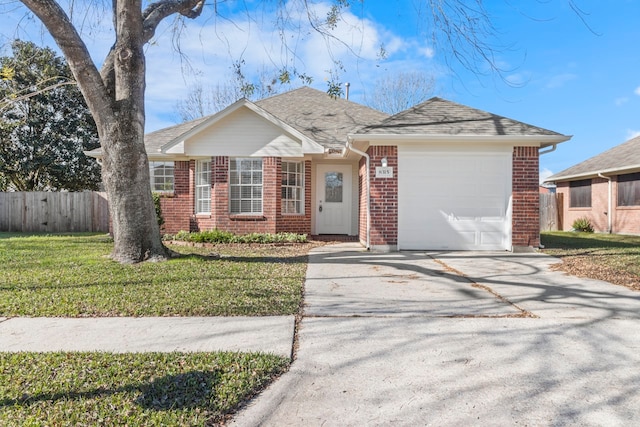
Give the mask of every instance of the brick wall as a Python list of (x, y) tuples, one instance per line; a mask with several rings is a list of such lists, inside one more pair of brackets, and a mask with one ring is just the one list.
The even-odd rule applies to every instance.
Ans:
[[(371, 216), (370, 241), (371, 246), (397, 246), (398, 228), (398, 155), (396, 146), (371, 146), (367, 151), (370, 157), (370, 167), (369, 171), (371, 198), (370, 212)], [(387, 157), (388, 166), (394, 168), (394, 178), (375, 178), (375, 166), (380, 166), (382, 157)], [(361, 208), (361, 214), (365, 207), (362, 196), (360, 200)], [(360, 229), (361, 236), (367, 236)], [(361, 228), (363, 222), (367, 223), (361, 218)], [(366, 204), (366, 194), (364, 199)]]
[(512, 243), (513, 247), (524, 246), (538, 247), (540, 243), (539, 224), (539, 159), (537, 147), (514, 147), (512, 169), (512, 195), (513, 199), (512, 210)]
[(230, 215), (229, 210), (228, 182), (229, 170), (229, 158), (225, 156), (214, 156), (212, 163), (211, 213), (194, 215), (195, 195), (195, 160), (175, 162), (174, 177), (174, 193), (164, 195), (161, 200), (164, 222), (163, 233), (176, 233), (181, 230), (196, 231), (218, 229), (244, 234), (256, 232), (262, 233), (291, 232), (305, 234), (311, 234), (311, 161), (304, 162), (305, 174), (305, 215), (281, 215), (281, 158), (263, 158), (263, 213), (258, 215)]
[(563, 194), (564, 200), (563, 213), (563, 230), (568, 231), (572, 229), (572, 225), (575, 220), (579, 218), (587, 218), (592, 223), (595, 232), (599, 232), (604, 233), (608, 232), (608, 214), (612, 215), (612, 232), (624, 234), (640, 234), (640, 207), (617, 207), (617, 176), (612, 176), (612, 212), (608, 213), (609, 209), (608, 202), (608, 181), (599, 177), (592, 179), (592, 206), (589, 208), (570, 208), (570, 186), (569, 182), (558, 182), (556, 193)]
[(359, 209), (358, 214), (359, 240), (362, 245), (366, 245), (367, 233), (367, 205), (366, 178), (367, 174), (366, 159), (363, 155), (359, 162), (358, 175), (358, 192), (359, 196), (358, 209)]

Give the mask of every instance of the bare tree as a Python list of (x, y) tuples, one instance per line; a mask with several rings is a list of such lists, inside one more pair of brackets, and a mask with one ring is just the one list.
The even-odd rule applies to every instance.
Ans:
[[(144, 47), (152, 38), (159, 24), (167, 18), (194, 19), (202, 15), (206, 0), (161, 0), (150, 2), (139, 0), (113, 0), (109, 3), (68, 1), (67, 11), (56, 0), (20, 0), (44, 25), (64, 54), (96, 123), (103, 153), (102, 179), (110, 201), (113, 223), (114, 243), (113, 258), (124, 263), (133, 263), (148, 259), (166, 259), (167, 251), (161, 241), (149, 183), (148, 161), (144, 146), (145, 111), (144, 106), (146, 77)], [(493, 34), (490, 20), (483, 8), (481, 0), (469, 2), (462, 0), (426, 0), (418, 3), (426, 9), (434, 30), (443, 36), (444, 46), (451, 48), (452, 56), (470, 68), (477, 61), (488, 63), (490, 69), (496, 70), (492, 47), (484, 40)], [(84, 22), (75, 27), (69, 15), (80, 3), (93, 10), (110, 5), (115, 42), (103, 62), (100, 71), (93, 61), (80, 34)], [(327, 40), (327, 49), (339, 39), (332, 32), (341, 19), (342, 11), (349, 8), (350, 2), (346, 0), (331, 0), (331, 7), (328, 13), (313, 13), (313, 6), (322, 2), (311, 0), (292, 0), (288, 2), (257, 2), (278, 9), (277, 26), (291, 30), (289, 8), (296, 7), (307, 12), (308, 23)], [(288, 46), (284, 29), (282, 35), (283, 50), (295, 55), (295, 48)], [(332, 96), (340, 84), (331, 79), (328, 91)], [(212, 13), (217, 14), (219, 2), (212, 1)], [(335, 61), (337, 70), (343, 66)], [(245, 4), (246, 11), (253, 10)], [(288, 75), (286, 68), (281, 75)]]
[(364, 104), (370, 107), (390, 114), (394, 114), (407, 109), (424, 101), (432, 96), (435, 88), (435, 78), (431, 75), (427, 73), (418, 71), (405, 71), (401, 72), (387, 74), (376, 81), (374, 87), (364, 97)]

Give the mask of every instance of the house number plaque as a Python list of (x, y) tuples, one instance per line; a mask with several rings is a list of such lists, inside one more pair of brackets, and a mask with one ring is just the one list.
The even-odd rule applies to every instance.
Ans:
[(394, 173), (393, 172), (393, 167), (376, 167), (376, 172), (375, 177), (378, 178), (393, 178)]

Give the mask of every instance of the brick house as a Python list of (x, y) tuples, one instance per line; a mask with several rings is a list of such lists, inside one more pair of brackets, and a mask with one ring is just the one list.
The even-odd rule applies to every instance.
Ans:
[(451, 249), (510, 250), (516, 247), (535, 247), (539, 245), (538, 150), (568, 140), (568, 136), (437, 98), (392, 116), (344, 99), (332, 99), (324, 92), (304, 87), (256, 102), (240, 100), (219, 113), (148, 134), (145, 141), (150, 162), (153, 191), (161, 191), (165, 231), (221, 229), (237, 233), (260, 232), (287, 232), (355, 236), (365, 247), (384, 250), (411, 249)]
[(579, 218), (588, 218), (596, 232), (605, 232), (625, 234), (640, 234), (640, 137), (636, 137), (547, 178), (546, 182), (553, 182), (557, 185), (556, 193), (562, 196), (562, 229), (566, 231), (571, 230), (573, 222)]

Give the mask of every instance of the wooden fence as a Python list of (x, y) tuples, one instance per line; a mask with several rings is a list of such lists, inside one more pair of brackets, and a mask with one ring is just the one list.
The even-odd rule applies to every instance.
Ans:
[(6, 192), (0, 194), (0, 231), (11, 232), (109, 232), (109, 209), (106, 194), (98, 192)]
[(549, 194), (540, 194), (540, 231), (555, 231), (562, 230), (562, 202), (563, 204), (562, 194), (547, 193)]

